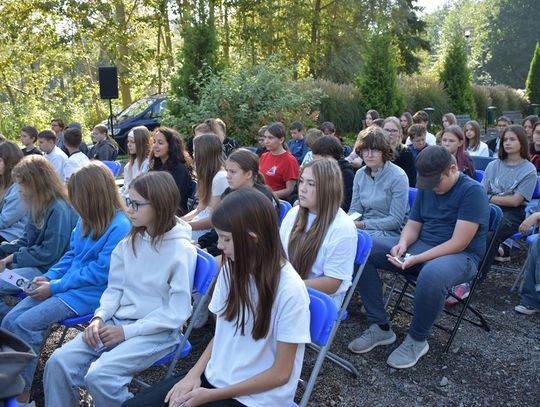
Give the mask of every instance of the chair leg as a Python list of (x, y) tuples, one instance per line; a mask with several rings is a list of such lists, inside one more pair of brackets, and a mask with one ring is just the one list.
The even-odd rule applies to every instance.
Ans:
[(390, 289), (388, 293), (385, 301), (384, 308), (387, 309), (393, 294), (396, 288), (397, 283), (399, 278), (400, 277), (396, 274), (394, 277), (394, 280)]
[(410, 283), (406, 280), (402, 289), (394, 305), (392, 312), (390, 316), (390, 320), (393, 320), (399, 308), (403, 298)]
[(519, 289), (517, 288), (522, 286), (521, 285), (523, 278), (524, 277), (528, 262), (528, 255), (527, 258), (518, 273), (516, 277), (510, 290), (511, 293)]
[(57, 344), (56, 348), (60, 347), (63, 343), (67, 334), (69, 328), (66, 326), (64, 326), (63, 331), (59, 340)]
[[(355, 378), (359, 376), (359, 372), (357, 368), (349, 361), (329, 351), (325, 354), (328, 360), (340, 366), (352, 374)], [(315, 351), (319, 352), (321, 351), (321, 347), (315, 344), (308, 344), (307, 346)]]

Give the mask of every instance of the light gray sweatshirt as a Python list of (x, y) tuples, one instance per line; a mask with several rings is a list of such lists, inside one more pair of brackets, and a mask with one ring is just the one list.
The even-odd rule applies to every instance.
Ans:
[(100, 300), (100, 306), (95, 313), (95, 317), (99, 317), (106, 321), (114, 317), (120, 320), (132, 320), (132, 323), (122, 324), (126, 340), (135, 336), (156, 334), (166, 330), (174, 331), (180, 329), (191, 314), (191, 294), (196, 264), (196, 249), (191, 243), (191, 226), (178, 218), (178, 223), (169, 231), (165, 233), (161, 242), (155, 248), (151, 243), (151, 238), (146, 232), (142, 237), (138, 235), (135, 242), (136, 256), (133, 251), (131, 238), (127, 238), (121, 241), (112, 253), (108, 285)]
[(399, 232), (405, 221), (408, 205), (408, 191), (409, 185), (407, 175), (403, 170), (388, 160), (384, 165), (376, 174), (373, 178), (369, 167), (365, 166), (358, 170), (354, 178), (353, 187), (352, 200), (349, 213), (358, 212), (362, 214), (362, 220), (366, 229), (390, 231), (395, 231)]

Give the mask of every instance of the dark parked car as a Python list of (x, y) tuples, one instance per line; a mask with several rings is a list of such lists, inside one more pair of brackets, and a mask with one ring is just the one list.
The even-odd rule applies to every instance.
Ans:
[[(147, 127), (151, 131), (160, 125), (160, 120), (164, 111), (166, 103), (166, 98), (164, 95), (156, 94), (137, 100), (113, 118), (113, 128), (111, 133), (123, 152), (126, 152), (126, 140), (129, 130), (134, 127), (142, 125)], [(101, 123), (109, 127), (108, 119)]]

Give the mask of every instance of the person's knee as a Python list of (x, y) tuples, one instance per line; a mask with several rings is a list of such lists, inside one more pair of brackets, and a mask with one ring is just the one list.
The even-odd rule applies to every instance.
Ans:
[(86, 374), (84, 379), (86, 387), (91, 393), (93, 389), (99, 389), (103, 383), (104, 371), (103, 366), (97, 361), (91, 364)]
[(421, 271), (418, 276), (416, 285), (418, 290), (426, 290), (430, 292), (443, 292), (447, 290), (446, 284), (437, 271), (430, 267), (424, 267)]
[(61, 371), (67, 371), (68, 365), (67, 358), (61, 348), (54, 351), (47, 361), (45, 365), (45, 369), (44, 373), (46, 377), (49, 374), (55, 375)]

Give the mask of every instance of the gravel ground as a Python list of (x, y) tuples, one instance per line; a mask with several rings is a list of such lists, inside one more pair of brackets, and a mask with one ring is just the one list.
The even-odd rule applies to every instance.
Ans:
[[(399, 314), (394, 322), (394, 330), (399, 338), (394, 345), (377, 348), (365, 355), (354, 355), (347, 351), (347, 344), (368, 327), (357, 296), (353, 297), (349, 310), (349, 318), (341, 324), (332, 348), (334, 352), (349, 359), (360, 370), (360, 377), (354, 378), (347, 372), (329, 362), (325, 362), (310, 401), (309, 406), (394, 406), (398, 403), (405, 406), (540, 406), (540, 315), (526, 316), (517, 314), (512, 310), (519, 300), (517, 293), (509, 293), (515, 274), (493, 270), (477, 291), (472, 303), (486, 318), (491, 328), (489, 333), (463, 322), (448, 354), (442, 352), (449, 334), (435, 328), (429, 340), (430, 350), (413, 368), (402, 370), (391, 369), (385, 363), (388, 356), (406, 335), (409, 319), (406, 314)], [(189, 367), (195, 362), (213, 333), (213, 324), (209, 323), (206, 327), (193, 333), (191, 339), (194, 351), (178, 366)], [(33, 393), (38, 406), (43, 406), (42, 380), (43, 363), (52, 351), (59, 337), (59, 331), (55, 330), (47, 342), (39, 365)], [(307, 379), (315, 359), (313, 352), (307, 350), (302, 378)], [(143, 378), (150, 382), (154, 382), (164, 375), (164, 369), (154, 369), (144, 373)], [(526, 254), (523, 250), (514, 257), (511, 267), (519, 268)], [(81, 406), (88, 405), (81, 401)]]

